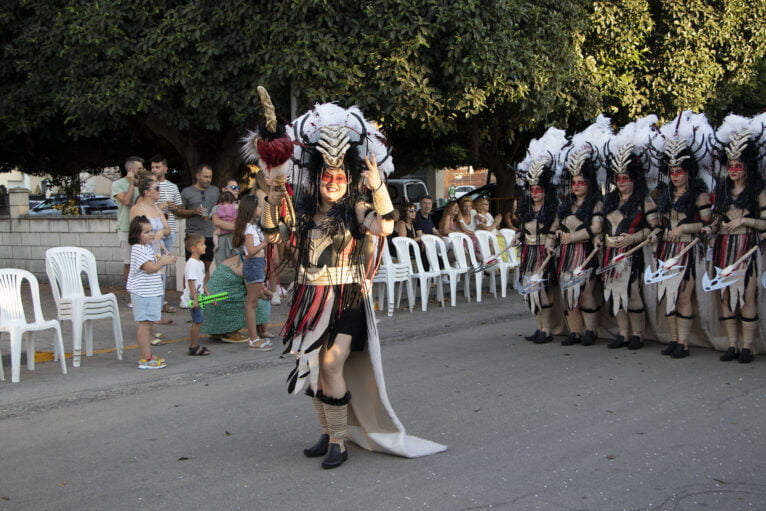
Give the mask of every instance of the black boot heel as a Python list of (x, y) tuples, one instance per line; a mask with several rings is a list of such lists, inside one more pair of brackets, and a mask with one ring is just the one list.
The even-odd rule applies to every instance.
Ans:
[(329, 451), (325, 459), (321, 465), (323, 469), (330, 469), (335, 468), (343, 464), (348, 458), (347, 450), (342, 452), (340, 450), (340, 445), (335, 443), (331, 443), (329, 447)]
[(303, 450), (304, 455), (311, 458), (319, 457), (323, 456), (328, 453), (329, 438), (329, 434), (322, 434), (319, 439), (314, 445), (309, 448)]

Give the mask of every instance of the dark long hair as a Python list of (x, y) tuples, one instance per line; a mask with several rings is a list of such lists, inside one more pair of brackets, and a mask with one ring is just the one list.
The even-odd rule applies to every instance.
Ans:
[(245, 231), (249, 223), (258, 223), (258, 219), (253, 218), (258, 205), (258, 198), (254, 195), (247, 195), (240, 201), (234, 226), (235, 225), (232, 237), (232, 243), (234, 247), (240, 247), (245, 241)]
[(757, 165), (757, 147), (750, 141), (746, 146), (738, 160), (742, 162), (745, 168), (746, 176), (746, 185), (743, 191), (735, 200), (730, 193), (734, 182), (729, 178), (727, 168), (729, 162), (724, 150), (720, 159), (722, 171), (722, 176), (716, 188), (715, 197), (715, 209), (723, 214), (733, 205), (738, 209), (747, 210), (751, 217), (759, 217), (758, 195), (764, 188), (764, 182)]

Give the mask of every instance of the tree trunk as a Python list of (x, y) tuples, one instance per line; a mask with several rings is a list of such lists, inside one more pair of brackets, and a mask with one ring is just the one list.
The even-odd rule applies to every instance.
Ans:
[(167, 125), (157, 117), (153, 115), (149, 115), (142, 122), (156, 135), (168, 141), (176, 150), (183, 160), (190, 182), (194, 183), (194, 171), (197, 165), (201, 163), (200, 153), (192, 137), (187, 133)]

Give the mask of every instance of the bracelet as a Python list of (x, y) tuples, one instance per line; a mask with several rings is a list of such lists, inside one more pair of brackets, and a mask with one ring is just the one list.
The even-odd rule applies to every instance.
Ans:
[(373, 192), (374, 193), (378, 192), (380, 189), (384, 184), (385, 183), (381, 180), (381, 181), (379, 185)]

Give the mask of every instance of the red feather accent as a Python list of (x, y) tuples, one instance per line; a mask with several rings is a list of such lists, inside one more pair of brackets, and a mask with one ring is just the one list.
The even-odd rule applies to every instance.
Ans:
[(257, 150), (260, 160), (264, 162), (268, 169), (285, 163), (293, 154), (293, 143), (287, 138), (284, 137), (273, 140), (267, 140), (259, 139), (256, 143)]

